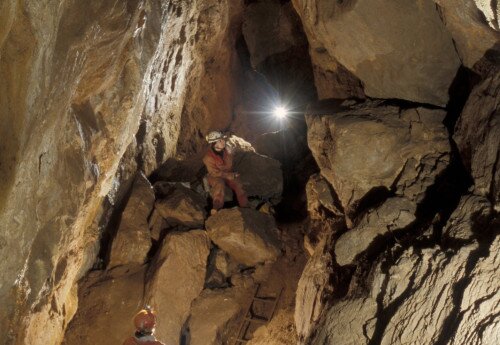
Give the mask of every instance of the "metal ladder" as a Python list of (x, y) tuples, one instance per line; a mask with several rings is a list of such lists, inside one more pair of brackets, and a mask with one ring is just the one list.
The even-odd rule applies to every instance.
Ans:
[[(261, 285), (257, 283), (252, 300), (247, 309), (241, 322), (235, 337), (231, 338), (233, 339), (232, 345), (245, 344), (251, 340), (252, 334), (247, 334), (251, 325), (254, 324), (259, 324), (264, 325), (268, 323), (273, 317), (280, 299), (283, 289), (281, 287), (279, 292), (276, 296), (272, 297), (265, 297), (259, 296), (260, 292)], [(271, 312), (269, 317), (261, 316), (255, 314), (254, 311), (255, 302), (262, 303), (270, 305), (270, 310)]]

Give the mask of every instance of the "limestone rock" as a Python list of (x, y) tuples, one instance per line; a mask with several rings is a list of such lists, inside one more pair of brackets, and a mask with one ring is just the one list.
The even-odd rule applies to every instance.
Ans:
[(299, 340), (299, 344), (304, 344), (304, 340), (308, 338), (325, 307), (325, 300), (327, 296), (332, 294), (333, 288), (330, 283), (330, 278), (333, 273), (333, 259), (329, 251), (329, 243), (326, 238), (318, 246), (306, 265), (297, 286), (295, 310), (294, 319)]
[(205, 286), (209, 288), (218, 288), (227, 286), (227, 282), (231, 275), (237, 271), (238, 265), (230, 258), (228, 254), (219, 248), (214, 248), (211, 252), (209, 257), (209, 261), (207, 269), (207, 280)]
[(151, 238), (156, 241), (159, 241), (162, 235), (163, 230), (165, 230), (168, 226), (168, 224), (165, 219), (161, 216), (156, 208), (155, 208), (151, 214), (148, 222), (151, 235)]
[(491, 49), (499, 51), (499, 48), (494, 46), (498, 43), (500, 36), (498, 22), (498, 17), (495, 24), (495, 19), (493, 4), (487, 4), (487, 1), (475, 0), (433, 0), (439, 5), (444, 22), (451, 34), (458, 52), (464, 65), (471, 68), (484, 56), (487, 51)]
[[(500, 311), (500, 282), (498, 278), (498, 268), (500, 257), (500, 236), (484, 247), (473, 244), (464, 247), (455, 253), (444, 252), (437, 248), (416, 249), (412, 248), (405, 251), (393, 265), (385, 269), (379, 264), (373, 268), (373, 282), (369, 296), (343, 300), (332, 307), (320, 324), (318, 332), (310, 344), (384, 344), (494, 344), (498, 342), (500, 325), (496, 317)], [(347, 334), (344, 329), (350, 330)]]
[(264, 200), (269, 200), (274, 203), (279, 202), (283, 189), (283, 178), (280, 163), (276, 160), (260, 155), (254, 152), (244, 152), (240, 151), (235, 154), (233, 165), (234, 171), (238, 172), (245, 191), (249, 197), (257, 197)]
[(198, 298), (194, 301), (192, 306), (188, 324), (189, 345), (221, 345), (226, 343), (231, 335), (228, 327), (235, 319), (240, 311), (241, 307), (230, 288), (222, 290), (204, 290)]
[(293, 0), (294, 5), (302, 19), (309, 41), (316, 41), (319, 47), (362, 81), (366, 95), (376, 98), (396, 98), (444, 106), (448, 100), (448, 90), (460, 65), (460, 61), (456, 53), (451, 36), (442, 22), (433, 0), (424, 0), (417, 2), (410, 0), (398, 1), (396, 5), (392, 0), (355, 1), (305, 0)]
[(204, 226), (205, 216), (206, 199), (197, 193), (189, 189), (182, 186), (174, 186), (164, 198), (156, 202), (155, 209), (167, 222), (170, 226), (180, 225), (192, 228), (200, 228)]
[(497, 68), (484, 80), (473, 89), (456, 125), (454, 137), (466, 168), (470, 171), (474, 181), (474, 194), (488, 197), (494, 204), (496, 211), (500, 210), (500, 162), (498, 158), (500, 153), (500, 72)]
[(387, 190), (394, 189), (397, 194), (418, 202), (422, 199), (428, 187), (434, 183), (436, 177), (448, 165), (450, 149), (447, 131), (442, 123), (444, 111), (419, 108), (402, 109), (377, 102), (367, 102), (360, 105), (349, 106), (330, 115), (307, 115), (309, 145), (323, 175), (334, 188), (345, 211), (349, 213), (355, 209), (360, 200), (370, 192), (381, 188)]
[(336, 216), (342, 216), (343, 212), (337, 207), (333, 194), (334, 192), (328, 182), (320, 174), (314, 174), (309, 179), (306, 186), (307, 204), (308, 213), (312, 219), (322, 219), (325, 217), (323, 208), (330, 212)]
[(148, 218), (152, 210), (155, 199), (154, 193), (151, 185), (145, 176), (142, 173), (137, 176), (132, 188), (132, 192), (122, 215), (116, 236), (113, 241), (110, 254), (109, 267), (132, 263), (136, 263), (140, 264), (144, 263), (151, 245), (151, 237), (148, 222)]
[(165, 237), (162, 247), (150, 269), (151, 275), (146, 287), (146, 299), (158, 313), (157, 337), (166, 343), (178, 343), (181, 335), (181, 330), (189, 315), (191, 304), (203, 289), (206, 272), (207, 259), (210, 248), (210, 241), (205, 231), (199, 230), (194, 230), (186, 232), (178, 232), (170, 233)]
[(473, 195), (466, 195), (461, 198), (457, 207), (450, 217), (443, 231), (443, 235), (449, 238), (464, 240), (471, 240), (475, 235), (475, 233), (487, 231), (488, 224), (492, 217), (492, 205), (486, 198)]
[(416, 207), (414, 203), (405, 198), (394, 197), (387, 200), (380, 206), (368, 212), (356, 226), (345, 233), (338, 239), (335, 245), (335, 255), (338, 264), (343, 265), (353, 264), (356, 256), (368, 249), (374, 242), (392, 231), (404, 228), (410, 224), (416, 219), (415, 215)]
[(143, 307), (144, 278), (146, 270), (145, 266), (131, 265), (118, 267), (110, 271), (102, 272), (93, 272), (80, 283), (79, 290), (79, 306), (78, 311), (66, 331), (63, 345), (82, 345), (101, 344), (105, 338), (109, 343), (122, 344), (124, 340), (134, 334), (133, 316)]
[(209, 217), (206, 223), (206, 229), (211, 240), (219, 247), (226, 252), (238, 262), (248, 266), (254, 266), (260, 263), (276, 260), (279, 254), (280, 243), (277, 239), (276, 226), (273, 217), (255, 210), (242, 208), (235, 208), (231, 209), (224, 209), (218, 212), (213, 216)]

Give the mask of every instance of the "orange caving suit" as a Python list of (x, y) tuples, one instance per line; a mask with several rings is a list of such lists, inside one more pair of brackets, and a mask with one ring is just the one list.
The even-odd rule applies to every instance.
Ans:
[(156, 340), (143, 340), (145, 341), (140, 340), (135, 337), (130, 337), (122, 344), (125, 345), (165, 345), (161, 342)]
[(213, 208), (218, 210), (223, 207), (224, 201), (224, 193), (225, 185), (228, 185), (235, 193), (240, 207), (247, 207), (248, 202), (246, 194), (238, 178), (232, 179), (234, 173), (232, 170), (233, 158), (233, 154), (224, 149), (222, 157), (214, 152), (210, 147), (202, 160), (207, 168), (208, 174), (207, 179), (211, 189), (210, 193), (213, 200)]

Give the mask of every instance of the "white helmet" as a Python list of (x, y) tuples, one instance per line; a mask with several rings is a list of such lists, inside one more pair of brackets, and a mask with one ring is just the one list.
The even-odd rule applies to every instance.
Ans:
[(213, 143), (219, 140), (220, 139), (224, 139), (225, 137), (223, 133), (219, 131), (213, 131), (206, 135), (206, 139), (208, 143)]

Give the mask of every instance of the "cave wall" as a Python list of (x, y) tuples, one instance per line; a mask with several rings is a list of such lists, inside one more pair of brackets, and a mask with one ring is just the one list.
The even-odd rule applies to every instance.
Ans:
[[(197, 134), (181, 141), (185, 146), (198, 145), (202, 138), (200, 134), (213, 124), (227, 123), (231, 116), (233, 68), (237, 68), (231, 48), (234, 38), (230, 30), (239, 17), (240, 1), (197, 1), (187, 4), (182, 1), (133, 0), (120, 2), (100, 1), (49, 1), (5, 1), (1, 3), (0, 54), (0, 117), (5, 125), (1, 125), (0, 241), (1, 256), (8, 259), (1, 263), (0, 295), (2, 307), (0, 313), (0, 334), (4, 335), (2, 341), (9, 344), (59, 343), (64, 329), (77, 307), (75, 282), (93, 264), (98, 250), (103, 201), (107, 195), (119, 194), (138, 168), (149, 174), (163, 161), (177, 153), (179, 135)], [(214, 88), (225, 92), (212, 93)], [(118, 202), (111, 197), (107, 201)]]

